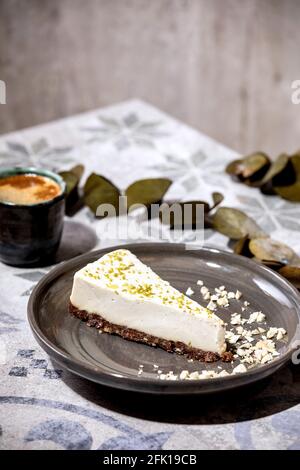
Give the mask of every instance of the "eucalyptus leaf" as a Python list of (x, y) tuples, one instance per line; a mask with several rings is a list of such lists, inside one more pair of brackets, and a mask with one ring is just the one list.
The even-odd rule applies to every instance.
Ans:
[(229, 174), (234, 176), (237, 175), (237, 174), (239, 170), (239, 166), (242, 165), (242, 159), (238, 159), (231, 161), (226, 167), (225, 171)]
[(297, 182), (289, 186), (278, 186), (274, 188), (276, 193), (283, 198), (292, 202), (300, 202), (300, 181), (297, 181)]
[[(178, 228), (191, 229), (195, 229), (200, 223), (202, 229), (204, 224), (204, 219), (199, 220), (199, 215), (201, 217), (209, 212), (210, 208), (209, 204), (204, 201), (198, 200), (196, 201), (188, 201), (177, 203), (181, 210), (181, 218), (179, 213), (178, 215), (178, 219), (180, 216), (180, 220), (175, 220), (176, 214), (174, 218), (174, 211), (166, 213), (166, 209), (171, 208), (174, 203), (169, 204), (161, 206), (160, 213), (160, 218), (162, 222), (166, 224), (170, 224), (170, 229)], [(198, 209), (200, 206), (203, 207), (203, 212)], [(170, 217), (166, 217), (169, 213)]]
[(78, 184), (79, 181), (77, 176), (70, 171), (63, 171), (58, 174), (63, 178), (63, 179), (66, 184), (66, 196), (68, 196), (75, 188)]
[(247, 235), (252, 238), (253, 237), (264, 236), (265, 234), (252, 218), (248, 217), (245, 213), (237, 209), (225, 207), (219, 207), (213, 216), (212, 220), (212, 224), (215, 229), (219, 232), (229, 237), (229, 238), (237, 240), (246, 236)]
[(281, 267), (285, 266), (285, 264), (279, 261), (273, 260), (267, 260), (263, 259), (265, 260), (259, 260), (260, 262), (271, 269), (278, 271)]
[(218, 192), (213, 192), (212, 197), (213, 201), (213, 205), (211, 206), (209, 210), (213, 210), (214, 209), (219, 205), (221, 204), (224, 199), (224, 195)]
[(268, 182), (260, 186), (261, 185), (256, 185), (260, 187), (260, 192), (261, 190), (262, 194), (270, 196), (271, 195), (276, 195), (276, 193), (272, 184), (272, 181), (268, 181)]
[(69, 195), (78, 185), (83, 174), (84, 170), (84, 166), (82, 165), (77, 165), (67, 171), (63, 171), (59, 172), (59, 174), (64, 180), (66, 184), (66, 194)]
[(300, 202), (300, 150), (289, 157), (287, 154), (282, 154), (272, 163), (266, 154), (259, 152), (248, 156), (243, 159), (238, 159), (229, 163), (226, 168), (226, 172), (237, 177), (246, 184), (253, 186), (260, 187), (263, 194), (272, 195), (276, 194), (287, 200), (294, 202)]
[(276, 175), (273, 177), (272, 182), (273, 187), (288, 186), (294, 184), (297, 180), (297, 174), (294, 167), (292, 163), (292, 159), (288, 156), (288, 161), (284, 169)]
[(78, 179), (79, 182), (84, 172), (84, 165), (80, 164), (79, 164), (71, 168), (70, 172), (75, 175)]
[(294, 265), (290, 264), (292, 265), (287, 265), (279, 269), (279, 274), (280, 274), (292, 283), (296, 288), (300, 289), (300, 265)]
[(227, 165), (226, 170), (227, 173), (237, 176), (242, 180), (250, 184), (255, 181), (260, 180), (264, 176), (270, 165), (270, 159), (265, 153), (261, 152), (257, 152), (240, 159), (236, 160)]
[(297, 176), (297, 179), (300, 179), (300, 152), (293, 154), (290, 158), (291, 161)]
[(265, 175), (261, 181), (261, 185), (265, 184), (281, 173), (286, 167), (289, 161), (289, 157), (285, 154), (281, 154), (276, 160), (272, 162), (270, 167)]
[(252, 254), (257, 258), (261, 260), (280, 262), (281, 263), (286, 264), (292, 260), (296, 255), (294, 251), (288, 246), (278, 241), (274, 240), (269, 237), (265, 238), (255, 238), (250, 240), (249, 245), (249, 249)]
[(293, 202), (300, 202), (300, 154), (296, 153), (290, 157), (290, 162), (292, 166), (290, 173), (293, 173), (294, 179), (293, 184), (284, 185), (280, 185), (274, 186), (275, 192), (283, 198)]
[(116, 186), (106, 178), (102, 176), (95, 173), (92, 173), (87, 180), (85, 184), (83, 189), (84, 199), (85, 204), (96, 214), (98, 206), (105, 203), (110, 204), (115, 208), (117, 213), (119, 209), (119, 200), (120, 192)]
[(172, 183), (171, 180), (163, 178), (153, 178), (151, 179), (145, 179), (137, 181), (130, 185), (125, 192), (125, 194), (127, 197), (127, 201), (128, 209), (134, 204), (143, 204), (148, 207), (152, 204), (159, 203), (161, 202), (165, 194)]
[(79, 193), (78, 188), (82, 175), (84, 171), (84, 165), (77, 165), (67, 171), (61, 171), (59, 174), (64, 180), (66, 184), (66, 212), (69, 216), (73, 215), (80, 209), (82, 205), (82, 201), (80, 201)]
[(234, 253), (240, 255), (248, 257), (252, 257), (252, 255), (250, 251), (249, 250), (249, 244), (250, 240), (247, 234), (245, 236), (239, 239), (235, 244), (233, 248)]

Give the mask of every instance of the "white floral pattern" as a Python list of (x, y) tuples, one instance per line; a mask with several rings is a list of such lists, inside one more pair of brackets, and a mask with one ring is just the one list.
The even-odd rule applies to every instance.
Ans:
[(70, 154), (72, 147), (50, 147), (45, 137), (43, 137), (26, 145), (17, 141), (9, 140), (5, 142), (6, 146), (0, 153), (0, 167), (28, 166), (48, 168), (54, 171), (59, 169), (62, 161), (66, 164), (70, 164), (74, 162)]
[(168, 135), (160, 129), (162, 123), (159, 121), (144, 121), (140, 120), (137, 114), (132, 112), (119, 119), (99, 115), (98, 118), (99, 123), (88, 127), (82, 127), (82, 130), (90, 134), (89, 142), (97, 141), (102, 142), (112, 141), (117, 150), (121, 151), (133, 145), (136, 145), (142, 147), (155, 147), (155, 139)]

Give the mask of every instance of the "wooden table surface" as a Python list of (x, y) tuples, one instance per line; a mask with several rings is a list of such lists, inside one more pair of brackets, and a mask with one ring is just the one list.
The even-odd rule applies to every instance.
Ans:
[(246, 1), (234, 0), (60, 0), (0, 0), (0, 79), (7, 83), (7, 105), (0, 105), (0, 132), (3, 133), (135, 97), (146, 100), (220, 141), (243, 153), (259, 149), (271, 152), (274, 156), (283, 151), (291, 152), (299, 148), (300, 106), (291, 103), (291, 82), (300, 78), (299, 29), (300, 1), (250, 0)]

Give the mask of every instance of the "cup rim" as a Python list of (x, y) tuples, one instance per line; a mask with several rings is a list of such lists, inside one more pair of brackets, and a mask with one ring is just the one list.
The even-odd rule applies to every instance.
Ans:
[(4, 168), (0, 169), (0, 179), (10, 176), (21, 174), (27, 174), (29, 173), (47, 177), (55, 181), (59, 185), (61, 189), (61, 193), (53, 198), (48, 200), (35, 203), (27, 204), (18, 204), (13, 202), (7, 201), (0, 201), (1, 206), (2, 205), (21, 208), (42, 206), (49, 205), (65, 197), (66, 184), (62, 177), (58, 174), (50, 170), (34, 167), (12, 167)]

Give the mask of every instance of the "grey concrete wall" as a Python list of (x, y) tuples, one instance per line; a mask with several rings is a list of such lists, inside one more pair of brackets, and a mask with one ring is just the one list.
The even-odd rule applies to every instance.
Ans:
[(148, 101), (241, 152), (248, 152), (259, 148), (275, 154), (300, 148), (300, 106), (291, 103), (291, 81), (300, 78), (300, 1), (292, 0), (0, 0), (0, 79), (5, 80), (7, 87), (7, 105), (0, 105), (0, 133), (14, 130), (134, 97), (138, 97)]

